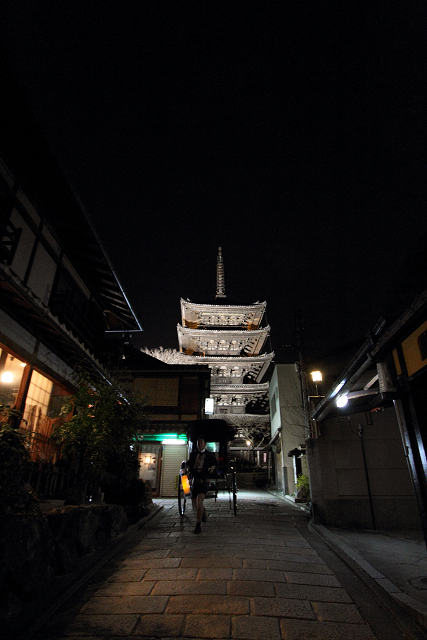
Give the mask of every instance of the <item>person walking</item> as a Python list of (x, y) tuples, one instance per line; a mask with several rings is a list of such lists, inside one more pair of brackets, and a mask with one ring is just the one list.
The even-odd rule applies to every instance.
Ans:
[(187, 464), (193, 477), (192, 494), (192, 500), (193, 508), (197, 514), (197, 523), (194, 531), (195, 535), (201, 533), (201, 523), (206, 521), (206, 515), (204, 506), (204, 502), (209, 486), (210, 478), (215, 472), (217, 468), (217, 460), (215, 454), (206, 449), (206, 440), (200, 435), (197, 440), (197, 449), (193, 449)]

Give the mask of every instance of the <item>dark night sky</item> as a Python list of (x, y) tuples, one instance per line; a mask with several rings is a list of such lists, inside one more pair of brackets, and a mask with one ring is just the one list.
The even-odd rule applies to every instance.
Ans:
[(217, 246), (223, 246), (227, 299), (243, 303), (267, 300), (267, 319), (272, 328), (272, 348), (294, 342), (294, 313), (300, 309), (305, 322), (307, 344), (318, 350), (365, 335), (390, 303), (388, 297), (403, 257), (411, 253), (420, 235), (427, 231), (425, 133), (426, 18), (423, 3), (286, 1), (260, 2), (115, 2), (107, 0), (4, 0), (0, 9), (0, 31), (3, 53), (19, 79), (62, 164), (93, 221), (145, 330), (136, 345), (177, 348), (176, 325), (180, 320), (179, 297), (210, 302), (214, 297)]

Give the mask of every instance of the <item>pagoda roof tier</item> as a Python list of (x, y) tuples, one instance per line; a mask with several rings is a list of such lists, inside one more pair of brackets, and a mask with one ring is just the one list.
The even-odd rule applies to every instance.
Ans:
[(241, 426), (244, 424), (248, 424), (253, 425), (258, 423), (265, 424), (270, 422), (270, 414), (244, 414), (214, 414), (208, 417), (210, 419), (216, 419), (220, 418), (224, 420), (228, 423), (234, 425)]
[(259, 329), (265, 312), (266, 302), (257, 302), (253, 304), (246, 305), (214, 304), (206, 304), (194, 303), (187, 300), (181, 299), (181, 314), (183, 326), (190, 328), (225, 327), (239, 327), (249, 330)]
[(211, 384), (211, 393), (219, 392), (222, 394), (227, 393), (234, 394), (238, 393), (238, 394), (242, 393), (246, 395), (257, 395), (261, 394), (263, 395), (268, 392), (269, 387), (269, 383), (253, 384), (227, 384), (223, 385), (215, 384)]
[(256, 401), (262, 401), (262, 405), (267, 399), (269, 384), (265, 383), (263, 384), (248, 384), (226, 385), (220, 385), (212, 384), (210, 391), (211, 397), (214, 397), (216, 405), (221, 405), (225, 407), (241, 407), (243, 414), (243, 409), (248, 403)]
[(249, 330), (235, 330), (229, 329), (225, 330), (209, 329), (191, 329), (178, 324), (177, 329), (180, 350), (188, 355), (211, 356), (257, 356), (259, 355), (270, 332), (270, 327), (248, 331)]
[(247, 376), (251, 379), (259, 382), (266, 372), (274, 356), (274, 352), (257, 356), (239, 356), (231, 358), (228, 356), (193, 356), (195, 363), (208, 365), (212, 371), (212, 375), (215, 375), (215, 370), (226, 369), (227, 372), (223, 375), (233, 375), (234, 372), (239, 371), (236, 375)]

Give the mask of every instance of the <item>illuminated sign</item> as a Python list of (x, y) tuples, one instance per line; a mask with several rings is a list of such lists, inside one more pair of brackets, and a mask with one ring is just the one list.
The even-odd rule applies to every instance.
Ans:
[(208, 415), (213, 415), (214, 413), (214, 398), (206, 398), (205, 401), (205, 414)]

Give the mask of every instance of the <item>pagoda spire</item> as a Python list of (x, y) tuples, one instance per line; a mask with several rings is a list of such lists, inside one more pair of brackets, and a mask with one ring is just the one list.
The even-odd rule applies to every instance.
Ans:
[(215, 298), (226, 298), (225, 290), (224, 267), (222, 252), (222, 248), (220, 247), (218, 248), (217, 265), (217, 275), (216, 290), (216, 294)]

